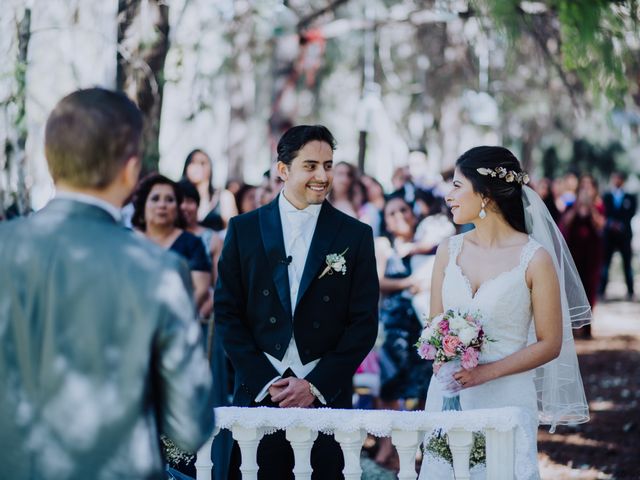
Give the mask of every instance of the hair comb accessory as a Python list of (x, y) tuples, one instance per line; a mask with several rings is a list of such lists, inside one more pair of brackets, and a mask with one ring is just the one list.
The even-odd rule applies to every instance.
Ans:
[(484, 176), (490, 176), (494, 178), (498, 178), (503, 179), (508, 183), (516, 182), (521, 185), (525, 185), (529, 183), (530, 180), (528, 175), (525, 171), (520, 172), (516, 172), (512, 170), (508, 170), (503, 167), (496, 167), (495, 169), (483, 168), (476, 168), (477, 172)]

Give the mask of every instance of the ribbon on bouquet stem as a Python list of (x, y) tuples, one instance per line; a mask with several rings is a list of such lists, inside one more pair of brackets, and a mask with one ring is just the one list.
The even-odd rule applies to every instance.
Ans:
[(452, 376), (462, 369), (460, 360), (456, 359), (442, 364), (435, 376), (441, 388), (443, 399), (442, 411), (449, 411), (453, 410), (458, 411), (462, 410), (460, 402), (459, 391), (463, 388), (458, 381)]

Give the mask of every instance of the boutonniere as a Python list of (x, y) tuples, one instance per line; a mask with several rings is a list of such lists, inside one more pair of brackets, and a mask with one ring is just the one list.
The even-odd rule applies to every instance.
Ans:
[(327, 255), (325, 260), (326, 264), (325, 268), (318, 278), (319, 279), (323, 278), (327, 274), (331, 275), (335, 272), (341, 273), (345, 275), (347, 270), (346, 263), (344, 256), (349, 248), (347, 247), (343, 252), (339, 254), (335, 253)]

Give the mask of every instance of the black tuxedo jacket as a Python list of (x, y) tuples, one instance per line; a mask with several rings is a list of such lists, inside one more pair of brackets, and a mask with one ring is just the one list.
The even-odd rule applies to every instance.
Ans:
[[(234, 218), (230, 221), (218, 267), (219, 274), (215, 292), (215, 318), (218, 332), (235, 369), (234, 405), (248, 406), (268, 382), (279, 374), (265, 356), (264, 351), (281, 361), (294, 334), (303, 365), (318, 358), (319, 363), (306, 378), (321, 392), (330, 407), (350, 408), (352, 395), (352, 376), (360, 363), (371, 349), (377, 336), (379, 287), (376, 270), (372, 232), (370, 227), (340, 212), (325, 201), (319, 215), (300, 284), (295, 316), (292, 316), (288, 272), (277, 197), (273, 202), (257, 210)], [(347, 270), (345, 274), (336, 272), (318, 278), (325, 268), (327, 254), (345, 252)]]
[(616, 209), (612, 192), (608, 192), (604, 194), (603, 199), (607, 221), (606, 226), (606, 233), (631, 238), (632, 234), (631, 221), (636, 213), (637, 207), (637, 201), (635, 195), (624, 193), (623, 199), (619, 208)]

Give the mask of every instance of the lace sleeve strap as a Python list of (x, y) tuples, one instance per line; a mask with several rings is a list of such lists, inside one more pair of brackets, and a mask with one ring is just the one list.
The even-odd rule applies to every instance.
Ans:
[(453, 236), (449, 238), (448, 249), (449, 258), (448, 263), (449, 264), (456, 261), (461, 249), (464, 234), (459, 234)]
[(538, 249), (541, 248), (541, 244), (534, 240), (535, 239), (530, 238), (528, 243), (524, 246), (521, 253), (520, 264), (522, 271), (526, 271), (531, 260), (535, 254)]

